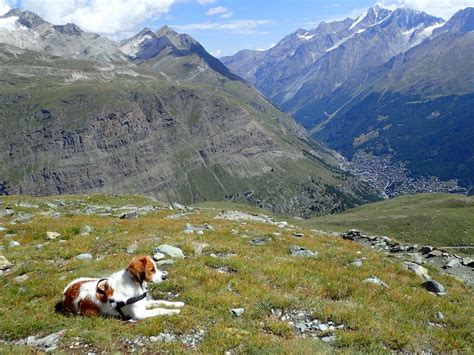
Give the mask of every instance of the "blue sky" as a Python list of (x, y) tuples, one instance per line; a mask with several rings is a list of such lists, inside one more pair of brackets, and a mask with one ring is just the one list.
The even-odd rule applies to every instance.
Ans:
[[(75, 23), (87, 31), (99, 33), (114, 39), (128, 38), (146, 26), (156, 30), (163, 25), (169, 25), (179, 32), (188, 33), (202, 43), (207, 50), (216, 56), (231, 55), (242, 49), (265, 49), (273, 45), (286, 35), (300, 28), (311, 29), (321, 22), (350, 17), (355, 18), (369, 7), (373, 5), (377, 0), (338, 0), (334, 1), (314, 0), (0, 0), (0, 12), (4, 12), (9, 6), (32, 10), (53, 24)], [(407, 7), (423, 11), (447, 19), (456, 11), (467, 6), (474, 6), (474, 0), (378, 0), (380, 4), (386, 7)]]

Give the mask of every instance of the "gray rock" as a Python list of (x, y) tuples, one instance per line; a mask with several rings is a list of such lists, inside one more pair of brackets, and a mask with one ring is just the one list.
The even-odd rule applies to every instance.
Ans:
[(434, 250), (430, 252), (427, 257), (429, 258), (436, 257), (441, 257), (443, 256), (443, 252), (439, 250)]
[(187, 207), (183, 205), (176, 202), (173, 202), (172, 205), (171, 205), (173, 209), (177, 210), (186, 211)]
[(153, 256), (153, 258), (156, 262), (157, 261), (164, 259), (166, 257), (165, 254), (158, 252), (157, 254), (156, 252)]
[(42, 338), (36, 338), (35, 336), (31, 336), (26, 339), (16, 343), (21, 344), (23, 344), (34, 347), (38, 347), (42, 348), (47, 351), (52, 351), (56, 349), (57, 347), (57, 342), (64, 336), (66, 331), (64, 330), (59, 331), (61, 332), (54, 333)]
[(418, 264), (410, 262), (405, 262), (404, 261), (403, 266), (406, 270), (412, 271), (419, 277), (425, 280), (430, 280), (431, 278), (428, 273), (428, 270)]
[(135, 243), (130, 245), (126, 248), (126, 253), (130, 255), (134, 254), (138, 248), (138, 244)]
[(18, 276), (13, 279), (17, 282), (21, 283), (27, 280), (28, 280), (29, 276), (27, 274), (23, 274), (23, 275)]
[(463, 265), (471, 267), (474, 267), (474, 258), (470, 257), (465, 257), (467, 258), (463, 258), (462, 263)]
[(30, 221), (33, 217), (33, 215), (31, 214), (21, 214), (11, 222), (14, 224), (19, 223), (25, 223)]
[(0, 270), (5, 270), (10, 268), (14, 265), (9, 261), (2, 255), (0, 255)]
[(93, 230), (93, 228), (91, 226), (87, 225), (83, 226), (82, 226), (80, 230), (80, 235), (86, 236), (90, 234)]
[(91, 254), (87, 253), (82, 253), (84, 254), (80, 254), (76, 256), (76, 259), (79, 260), (93, 260), (93, 256)]
[(446, 294), (444, 286), (440, 283), (434, 280), (431, 280), (424, 282), (422, 285), (427, 291), (442, 295)]
[(171, 265), (175, 263), (175, 260), (171, 259), (164, 259), (166, 260), (161, 260), (157, 262), (157, 265), (160, 266), (167, 265)]
[(205, 248), (209, 247), (209, 244), (206, 243), (194, 242), (191, 244), (193, 245), (194, 253), (195, 256), (200, 256), (202, 255)]
[(370, 276), (370, 277), (362, 281), (365, 283), (370, 283), (375, 285), (380, 286), (387, 288), (389, 287), (388, 285), (377, 277), (373, 275)]
[(13, 215), (14, 215), (15, 211), (14, 210), (9, 208), (4, 208), (6, 209), (0, 209), (0, 218), (3, 217), (9, 217)]
[(361, 259), (357, 259), (350, 263), (351, 266), (360, 267), (364, 266), (363, 265), (363, 263)]
[(302, 257), (313, 258), (317, 257), (317, 253), (310, 250), (306, 248), (294, 245), (291, 245), (289, 248), (290, 254), (293, 256)]
[(328, 325), (323, 323), (319, 323), (316, 327), (319, 331), (323, 331), (323, 332), (328, 330), (329, 328), (329, 326)]
[(54, 240), (61, 236), (61, 234), (57, 232), (48, 231), (47, 233), (46, 231), (46, 238), (44, 239), (49, 240)]
[(160, 252), (168, 255), (173, 258), (184, 258), (184, 254), (182, 250), (179, 248), (165, 244), (163, 244), (156, 248), (154, 252)]
[(237, 317), (241, 316), (245, 311), (245, 308), (235, 308), (230, 310), (231, 314)]
[(461, 266), (461, 262), (457, 259), (453, 258), (445, 264), (443, 268), (448, 269), (452, 268), (459, 267)]
[(260, 246), (265, 245), (271, 242), (272, 240), (272, 238), (270, 237), (261, 237), (250, 240), (250, 244), (251, 244), (255, 246)]
[(294, 233), (293, 236), (297, 238), (301, 238), (305, 236), (304, 235), (303, 233)]
[(429, 246), (424, 246), (420, 248), (419, 252), (422, 254), (427, 254), (433, 251), (433, 247)]
[(119, 216), (121, 217), (118, 218), (123, 219), (134, 219), (138, 218), (139, 213), (137, 212), (139, 211), (131, 211), (126, 213), (125, 213)]
[(295, 328), (299, 331), (303, 333), (304, 332), (309, 328), (307, 327), (306, 323), (297, 323), (295, 326)]
[(446, 319), (445, 318), (444, 314), (442, 312), (438, 311), (436, 315), (437, 319), (442, 320)]
[(20, 243), (17, 241), (12, 240), (11, 242), (10, 240), (9, 247), (16, 247), (20, 246)]
[(0, 226), (0, 232), (5, 232), (9, 230), (10, 229)]
[(336, 335), (328, 335), (330, 336), (325, 336), (321, 338), (321, 341), (327, 343), (336, 341), (337, 339)]
[(390, 248), (390, 250), (391, 253), (397, 253), (405, 251), (407, 249), (403, 246), (399, 245), (396, 245)]
[(408, 255), (412, 261), (413, 262), (418, 264), (422, 264), (425, 263), (424, 259), (422, 255), (418, 253), (410, 253)]

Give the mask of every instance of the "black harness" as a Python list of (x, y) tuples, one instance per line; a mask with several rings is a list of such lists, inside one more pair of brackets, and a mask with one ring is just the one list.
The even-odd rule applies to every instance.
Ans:
[[(127, 306), (142, 300), (146, 298), (147, 294), (146, 290), (144, 293), (138, 296), (132, 297), (128, 299), (125, 301), (115, 302), (115, 300), (111, 298), (112, 299), (108, 299), (109, 304), (115, 304), (114, 308), (120, 315), (123, 319), (127, 319), (126, 318), (122, 310), (123, 307)], [(96, 292), (107, 297), (108, 297), (106, 293), (101, 289), (100, 290), (99, 285), (102, 281), (106, 281), (108, 279), (100, 279), (97, 283), (96, 288)]]

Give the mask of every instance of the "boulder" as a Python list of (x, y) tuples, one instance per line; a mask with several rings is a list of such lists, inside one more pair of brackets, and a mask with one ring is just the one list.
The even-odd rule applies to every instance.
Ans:
[(154, 252), (156, 253), (159, 252), (166, 254), (173, 258), (184, 258), (184, 254), (182, 250), (179, 248), (165, 244), (163, 244), (156, 248)]
[(76, 256), (76, 259), (79, 260), (93, 260), (93, 256), (91, 254), (87, 253), (82, 253), (84, 254), (80, 254)]
[(419, 252), (422, 254), (427, 254), (433, 251), (433, 247), (429, 246), (424, 246), (420, 248)]
[(462, 264), (465, 266), (474, 267), (474, 258), (470, 257), (466, 257), (462, 259)]
[(362, 281), (365, 283), (370, 283), (379, 286), (387, 288), (389, 287), (388, 285), (377, 277), (373, 275), (370, 276), (370, 277)]
[(138, 218), (139, 213), (137, 212), (139, 211), (130, 211), (132, 212), (128, 212), (121, 215), (120, 216), (119, 218), (122, 219), (134, 219)]
[(300, 257), (313, 258), (317, 257), (317, 253), (310, 250), (306, 248), (294, 245), (293, 245), (289, 247), (290, 255)]
[(403, 266), (406, 270), (412, 271), (419, 277), (425, 280), (430, 280), (431, 278), (428, 273), (428, 270), (418, 264), (411, 262), (405, 262), (404, 261)]
[(5, 270), (10, 268), (14, 265), (9, 261), (4, 257), (5, 256), (0, 255), (0, 270)]
[(432, 292), (437, 294), (442, 295), (446, 294), (444, 286), (440, 283), (434, 280), (429, 280), (425, 282), (422, 285), (427, 291)]
[(434, 250), (430, 252), (429, 252), (427, 257), (429, 258), (436, 257), (441, 257), (443, 256), (443, 252), (439, 250)]
[(461, 262), (457, 259), (454, 258), (449, 261), (443, 266), (444, 269), (448, 269), (452, 268), (459, 267), (461, 266)]

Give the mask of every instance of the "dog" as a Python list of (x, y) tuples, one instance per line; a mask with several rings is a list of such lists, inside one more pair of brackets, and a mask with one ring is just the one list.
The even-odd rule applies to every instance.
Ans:
[(165, 271), (158, 270), (155, 262), (148, 256), (140, 256), (132, 260), (124, 270), (113, 273), (107, 278), (102, 279), (92, 278), (79, 278), (69, 283), (63, 291), (62, 309), (65, 314), (96, 315), (102, 315), (119, 317), (125, 320), (136, 321), (155, 316), (179, 314), (180, 309), (174, 309), (156, 308), (162, 306), (180, 308), (184, 306), (184, 302), (171, 302), (151, 299), (148, 295), (147, 283), (160, 283), (166, 279), (168, 275)]

